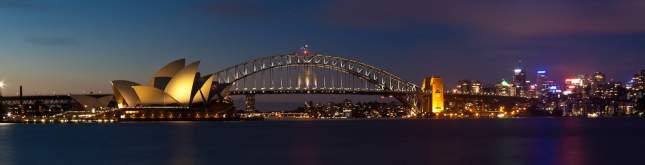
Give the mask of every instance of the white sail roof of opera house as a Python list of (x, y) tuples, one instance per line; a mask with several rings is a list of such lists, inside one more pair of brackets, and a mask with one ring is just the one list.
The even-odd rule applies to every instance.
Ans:
[(133, 86), (134, 89), (139, 96), (139, 100), (140, 99), (142, 103), (150, 105), (151, 104), (164, 105), (169, 104), (178, 103), (175, 99), (160, 89), (154, 87), (146, 86)]
[(184, 67), (185, 59), (181, 59), (172, 62), (161, 68), (151, 79), (147, 86), (140, 85), (134, 82), (123, 80), (118, 80), (112, 81), (113, 90), (115, 94), (115, 98), (120, 107), (130, 106), (171, 105), (177, 105), (189, 107), (196, 103), (202, 103), (206, 105), (215, 100), (222, 99), (227, 95), (230, 88), (231, 83), (219, 83), (214, 80), (213, 74), (201, 77), (197, 71), (200, 61), (194, 62)]
[(148, 85), (154, 87), (155, 85), (155, 80), (156, 78), (165, 77), (172, 77), (183, 68), (184, 68), (185, 63), (185, 59), (180, 59), (170, 63), (163, 67), (153, 76)]
[[(194, 95), (192, 102), (202, 102), (205, 100), (209, 100), (210, 96), (211, 88), (213, 83), (214, 75), (210, 75), (202, 77), (196, 80), (194, 84), (198, 86), (197, 86), (193, 88), (192, 95)], [(201, 88), (197, 88), (199, 85)]]
[(190, 104), (191, 96), (193, 85), (195, 78), (197, 69), (199, 65), (200, 61), (195, 62), (190, 64), (184, 68), (179, 71), (169, 82), (164, 90), (164, 92), (175, 98), (175, 100), (183, 105), (187, 105)]
[(117, 104), (119, 104), (119, 106), (128, 105), (135, 105), (140, 103), (139, 98), (134, 89), (133, 90), (133, 86), (139, 86), (140, 84), (133, 82), (125, 80), (115, 80), (111, 81), (116, 101), (117, 99)]

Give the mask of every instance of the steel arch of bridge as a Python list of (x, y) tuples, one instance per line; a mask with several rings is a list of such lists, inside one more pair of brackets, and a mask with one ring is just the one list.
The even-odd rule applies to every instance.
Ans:
[[(295, 66), (308, 66), (326, 68), (350, 74), (360, 78), (376, 86), (378, 89), (371, 91), (362, 91), (363, 94), (375, 93), (373, 94), (392, 93), (401, 102), (410, 106), (414, 109), (417, 108), (419, 100), (417, 94), (422, 92), (421, 87), (384, 70), (358, 61), (340, 57), (317, 54), (293, 54), (273, 56), (250, 61), (236, 65), (213, 74), (215, 75), (214, 80), (223, 83), (235, 83), (239, 80), (243, 79), (254, 74), (273, 69)], [(339, 89), (331, 89), (329, 90), (355, 91), (355, 89), (350, 89), (343, 88)], [(295, 89), (280, 89), (283, 91), (297, 90)], [(267, 89), (260, 90), (254, 89), (253, 91), (263, 91)]]

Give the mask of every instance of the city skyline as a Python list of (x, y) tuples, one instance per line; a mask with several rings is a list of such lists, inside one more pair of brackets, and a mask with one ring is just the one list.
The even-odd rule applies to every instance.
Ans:
[[(310, 45), (310, 52), (345, 57), (377, 66), (416, 84), (421, 84), (425, 77), (442, 76), (445, 82), (455, 82), (460, 79), (472, 79), (486, 83), (512, 79), (513, 70), (519, 67), (518, 60), (522, 61), (521, 67), (527, 71), (527, 76), (531, 81), (537, 70), (549, 70), (550, 80), (562, 80), (575, 76), (581, 72), (593, 73), (600, 71), (615, 81), (626, 82), (645, 60), (645, 26), (642, 22), (644, 15), (642, 9), (645, 4), (639, 1), (588, 1), (501, 2), (495, 5), (475, 1), (443, 2), (411, 0), (406, 3), (395, 3), (388, 1), (367, 2), (357, 1), (314, 1), (310, 2), (284, 1), (269, 3), (256, 1), (234, 2), (171, 1), (152, 4), (141, 2), (99, 2), (69, 1), (65, 4), (42, 1), (0, 1), (0, 17), (4, 23), (1, 27), (0, 53), (4, 59), (0, 61), (0, 79), (4, 84), (2, 93), (9, 96), (18, 92), (18, 86), (23, 85), (25, 95), (60, 93), (111, 92), (109, 80), (124, 79), (143, 82), (167, 61), (182, 58), (192, 61), (201, 59), (204, 65), (198, 72), (213, 73), (239, 63), (264, 57), (299, 52), (302, 45)], [(413, 6), (435, 6), (430, 11)], [(473, 7), (472, 11), (455, 10), (460, 7)], [(483, 12), (478, 20), (473, 14), (478, 12)], [(605, 14), (579, 16), (596, 12)], [(146, 66), (137, 64), (145, 59)], [(505, 15), (515, 14), (517, 18)], [(320, 11), (314, 14), (310, 10)]]

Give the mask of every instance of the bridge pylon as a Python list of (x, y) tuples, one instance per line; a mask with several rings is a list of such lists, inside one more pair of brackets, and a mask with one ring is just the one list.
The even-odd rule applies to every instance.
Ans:
[(440, 76), (434, 76), (430, 78), (425, 78), (423, 84), (422, 91), (421, 112), (430, 113), (438, 113), (444, 111), (444, 99), (443, 97), (444, 93), (442, 80)]

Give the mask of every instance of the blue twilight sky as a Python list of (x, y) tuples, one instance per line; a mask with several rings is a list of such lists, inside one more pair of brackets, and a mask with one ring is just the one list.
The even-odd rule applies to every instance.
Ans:
[[(213, 73), (236, 64), (263, 57), (299, 52), (302, 45), (309, 44), (310, 52), (350, 58), (379, 67), (420, 85), (424, 77), (442, 76), (447, 87), (452, 88), (458, 79), (480, 80), (484, 83), (509, 79), (521, 59), (521, 67), (528, 71), (527, 79), (534, 81), (536, 69), (549, 69), (550, 78), (560, 85), (566, 77), (573, 77), (582, 72), (592, 73), (599, 71), (607, 74), (608, 78), (625, 82), (638, 70), (645, 69), (645, 0), (616, 0), (610, 1), (590, 0), (545, 0), (541, 1), (509, 0), (482, 1), (478, 0), (342, 0), (312, 1), (290, 0), (257, 1), (251, 0), (229, 1), (146, 1), (140, 0), (68, 1), (0, 0), (0, 81), (4, 82), (3, 95), (14, 95), (23, 84), (25, 94), (78, 93), (85, 91), (111, 93), (110, 80), (125, 79), (145, 84), (158, 69), (175, 59), (186, 58), (187, 63), (202, 59), (199, 71), (205, 74)], [(271, 97), (261, 96), (264, 101), (300, 101), (327, 98), (332, 101), (340, 101), (339, 97), (319, 96), (295, 97), (291, 96)], [(350, 98), (373, 100), (377, 97), (363, 96), (346, 96)]]

